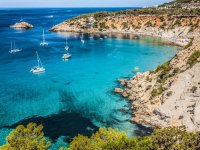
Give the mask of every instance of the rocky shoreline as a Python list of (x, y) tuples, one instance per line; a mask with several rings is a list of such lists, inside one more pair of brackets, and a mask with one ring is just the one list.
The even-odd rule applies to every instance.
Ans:
[(148, 125), (155, 127), (182, 126), (185, 126), (188, 131), (200, 131), (200, 119), (198, 116), (200, 108), (200, 76), (199, 78), (200, 70), (200, 34), (199, 36), (200, 28), (200, 16), (194, 15), (125, 15), (123, 14), (112, 16), (102, 13), (96, 13), (82, 16), (68, 20), (50, 29), (50, 31), (59, 32), (97, 33), (127, 33), (137, 35), (145, 35), (159, 37), (166, 39), (172, 43), (182, 46), (182, 50), (175, 55), (172, 59), (162, 65), (157, 67), (155, 70), (142, 73), (138, 73), (132, 78), (128, 80), (122, 79), (119, 80), (120, 84), (125, 88), (115, 88), (114, 91), (123, 97), (128, 99), (132, 102), (133, 117), (131, 120), (139, 124)]
[(200, 23), (200, 16), (176, 16), (154, 15), (144, 15), (132, 16), (120, 15), (116, 17), (111, 17), (109, 16), (98, 18), (93, 15), (89, 15), (89, 16), (82, 18), (81, 17), (69, 20), (59, 24), (51, 28), (50, 31), (59, 32), (66, 32), (89, 33), (99, 33), (103, 34), (118, 33), (127, 33), (137, 35), (143, 35), (159, 37), (166, 39), (171, 42), (178, 45), (183, 46), (187, 45), (191, 38), (198, 36), (196, 31), (200, 26), (199, 21)]
[[(159, 67), (155, 70), (150, 72), (141, 73), (137, 73), (132, 79), (128, 80), (119, 80), (120, 84), (125, 87), (123, 89), (119, 88), (115, 88), (115, 92), (130, 100), (132, 102), (133, 116), (132, 121), (141, 124), (150, 125), (154, 127), (182, 126), (185, 126), (188, 131), (200, 131), (200, 120), (198, 116), (200, 107), (200, 76), (199, 78), (200, 70), (200, 54), (195, 56), (196, 60), (193, 64), (188, 63), (191, 58), (200, 49), (199, 39), (194, 39), (193, 44), (189, 47), (180, 51), (175, 57), (166, 64), (158, 69)], [(163, 77), (165, 74), (167, 77)]]

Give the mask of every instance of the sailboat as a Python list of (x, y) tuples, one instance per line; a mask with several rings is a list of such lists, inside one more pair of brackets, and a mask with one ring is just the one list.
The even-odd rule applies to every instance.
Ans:
[(21, 49), (17, 49), (15, 44), (15, 40), (13, 43), (11, 40), (11, 51), (10, 49), (9, 53), (16, 53), (22, 51)]
[(71, 54), (69, 53), (65, 54), (63, 54), (62, 59), (65, 60), (69, 60), (67, 59), (71, 58)]
[(63, 54), (62, 58), (63, 60), (67, 60), (72, 56), (69, 52), (68, 54), (69, 46), (67, 45), (67, 41), (66, 39), (66, 43), (65, 50), (68, 52), (65, 54)]
[(45, 40), (45, 36), (44, 31), (43, 29), (43, 40), (40, 44), (40, 46), (48, 46), (48, 44)]
[(88, 38), (93, 39), (94, 39), (94, 36), (91, 36)]
[(45, 69), (42, 65), (42, 63), (36, 50), (37, 62), (37, 66), (34, 66), (33, 69), (32, 67), (30, 71), (33, 73), (40, 73), (45, 72)]
[(69, 46), (67, 45), (67, 41), (66, 39), (66, 43), (65, 50), (68, 51), (69, 50)]
[(82, 33), (81, 39), (81, 43), (84, 44), (85, 42), (84, 38), (83, 40), (83, 35)]
[(23, 18), (21, 16), (20, 22), (23, 22)]

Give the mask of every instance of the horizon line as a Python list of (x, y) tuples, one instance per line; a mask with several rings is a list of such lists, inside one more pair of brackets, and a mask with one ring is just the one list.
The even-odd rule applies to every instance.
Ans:
[(92, 7), (0, 7), (0, 9), (3, 8), (9, 8), (7, 9), (12, 8), (141, 8), (145, 6), (134, 6), (136, 7), (132, 6), (131, 7), (129, 6), (125, 6), (117, 7), (119, 6), (115, 7), (116, 6), (112, 7), (113, 6), (109, 7), (108, 6), (102, 7), (104, 6), (100, 7), (96, 7), (90, 6)]

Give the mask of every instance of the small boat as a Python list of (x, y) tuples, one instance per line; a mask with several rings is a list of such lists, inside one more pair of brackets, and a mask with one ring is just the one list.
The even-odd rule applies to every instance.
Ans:
[(103, 38), (100, 38), (100, 40), (103, 40)]
[(67, 45), (67, 41), (66, 39), (66, 43), (65, 50), (68, 51), (69, 50), (69, 46)]
[(83, 35), (82, 33), (81, 39), (81, 43), (84, 44), (85, 42)]
[(20, 22), (23, 22), (23, 18), (21, 16)]
[(71, 56), (71, 54), (67, 53), (68, 54), (63, 54), (62, 59), (65, 60), (69, 59)]
[(11, 42), (11, 50), (8, 52), (12, 54), (12, 53), (16, 53), (22, 51), (21, 49), (17, 49), (15, 45), (15, 40), (12, 44), (12, 40)]
[(94, 37), (92, 36), (88, 37), (91, 39), (94, 39)]
[(37, 66), (35, 66), (32, 68), (31, 68), (30, 72), (37, 74), (45, 72), (45, 69), (42, 65), (42, 63), (36, 50), (37, 62), (38, 62)]
[(45, 36), (44, 31), (43, 29), (43, 40), (40, 44), (40, 46), (48, 46), (48, 44), (45, 40)]
[(85, 40), (81, 39), (81, 43), (84, 44), (85, 42)]

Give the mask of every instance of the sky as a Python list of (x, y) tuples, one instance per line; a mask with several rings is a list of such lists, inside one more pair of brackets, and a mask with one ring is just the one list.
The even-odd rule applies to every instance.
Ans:
[(0, 7), (134, 7), (151, 6), (161, 4), (165, 2), (169, 2), (171, 0), (0, 0)]

